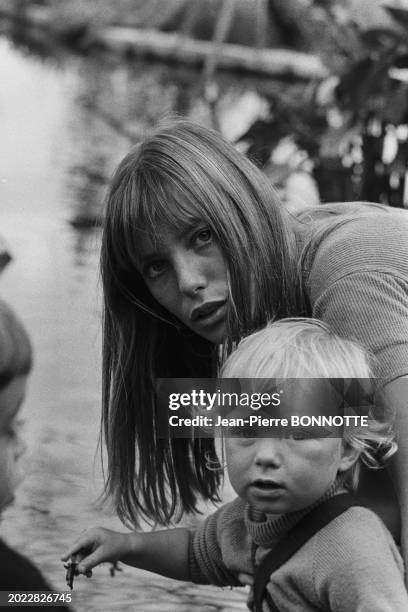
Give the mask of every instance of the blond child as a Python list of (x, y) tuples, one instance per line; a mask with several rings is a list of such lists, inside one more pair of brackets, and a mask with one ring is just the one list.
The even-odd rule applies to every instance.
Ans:
[[(226, 431), (225, 454), (230, 481), (239, 498), (219, 509), (194, 530), (173, 529), (151, 533), (117, 533), (102, 529), (93, 529), (83, 534), (64, 558), (76, 553), (80, 560), (78, 571), (84, 574), (103, 561), (123, 562), (177, 579), (216, 585), (239, 585), (242, 580), (251, 583), (261, 561), (297, 525), (306, 524), (313, 511), (340, 494), (357, 486), (360, 467), (364, 463), (372, 468), (379, 467), (396, 449), (390, 425), (385, 418), (376, 421), (370, 413), (367, 426), (347, 427), (342, 434), (320, 436), (303, 427), (290, 428), (275, 437), (229, 437)], [(327, 612), (407, 612), (408, 596), (404, 588), (402, 560), (387, 528), (372, 511), (360, 506), (354, 506), (347, 509), (314, 534), (269, 577), (262, 611), (301, 612), (321, 610)], [(301, 403), (314, 396), (323, 405), (331, 402), (326, 379), (370, 379), (371, 373), (366, 353), (356, 343), (338, 337), (323, 323), (309, 319), (288, 319), (273, 324), (243, 340), (225, 363), (221, 373), (224, 378), (310, 379), (309, 398), (295, 393), (286, 404)]]

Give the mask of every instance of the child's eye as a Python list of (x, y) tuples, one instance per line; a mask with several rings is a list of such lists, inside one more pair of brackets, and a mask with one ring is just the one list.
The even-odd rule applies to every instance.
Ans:
[(166, 269), (167, 263), (163, 260), (157, 260), (149, 263), (143, 270), (143, 274), (149, 279), (154, 279), (161, 275)]
[(255, 428), (254, 427), (246, 426), (232, 426), (227, 429), (229, 437), (248, 439), (251, 439), (255, 437), (254, 432), (255, 432)]
[(197, 232), (194, 236), (193, 241), (197, 246), (200, 246), (208, 243), (211, 242), (213, 236), (210, 228), (203, 228)]
[(297, 441), (301, 441), (313, 439), (315, 437), (316, 437), (314, 433), (310, 431), (301, 429), (293, 429), (286, 432), (285, 437), (287, 439)]

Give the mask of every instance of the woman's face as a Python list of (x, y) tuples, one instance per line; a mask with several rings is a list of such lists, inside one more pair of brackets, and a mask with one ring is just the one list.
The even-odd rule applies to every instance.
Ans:
[(154, 241), (148, 236), (142, 237), (140, 247), (140, 271), (151, 294), (161, 305), (187, 327), (204, 338), (216, 344), (223, 342), (226, 332), (226, 322), (227, 302), (229, 293), (226, 261), (212, 231), (204, 221), (198, 223), (180, 232), (163, 225), (158, 228)]

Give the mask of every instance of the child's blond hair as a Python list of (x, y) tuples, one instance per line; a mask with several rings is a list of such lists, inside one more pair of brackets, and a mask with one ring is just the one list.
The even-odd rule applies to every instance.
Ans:
[[(290, 318), (275, 322), (243, 339), (225, 362), (221, 370), (221, 378), (255, 378), (269, 379), (302, 378), (364, 379), (365, 396), (374, 394), (375, 386), (369, 361), (373, 359), (357, 342), (337, 336), (324, 322), (308, 318)], [(345, 485), (354, 490), (358, 486), (361, 462), (371, 468), (380, 468), (397, 450), (390, 415), (381, 414), (381, 420), (376, 415), (374, 402), (368, 408), (368, 427), (345, 427), (343, 438), (346, 443), (359, 451), (359, 459), (346, 474)]]

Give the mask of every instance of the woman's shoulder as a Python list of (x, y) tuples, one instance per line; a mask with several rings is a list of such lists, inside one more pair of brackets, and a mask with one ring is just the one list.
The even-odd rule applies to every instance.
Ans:
[(341, 204), (327, 204), (310, 210), (309, 214), (304, 213), (299, 219), (305, 226), (304, 239), (310, 241), (320, 238), (321, 246), (328, 247), (342, 242), (346, 239), (356, 237), (361, 241), (377, 243), (386, 242), (392, 237), (403, 237), (407, 243), (408, 223), (408, 209), (394, 208), (382, 205), (359, 202), (348, 202)]
[[(374, 245), (387, 244), (392, 245), (392, 241), (399, 238), (404, 240), (404, 244), (408, 244), (408, 210), (361, 203), (349, 203), (349, 206), (345, 205), (343, 214), (340, 212), (336, 217), (332, 217), (332, 220), (327, 222), (328, 228), (332, 227), (332, 231), (328, 232), (326, 238), (326, 246), (330, 246), (331, 243), (336, 244), (342, 243), (346, 240), (356, 238), (361, 242)], [(319, 222), (317, 218), (312, 225), (318, 227)]]
[(373, 270), (380, 272), (389, 272), (408, 279), (408, 210), (373, 206), (352, 204), (349, 210), (329, 216), (318, 215), (307, 222), (307, 230), (303, 245), (304, 251), (308, 253), (305, 259), (311, 285), (329, 284), (348, 274)]

